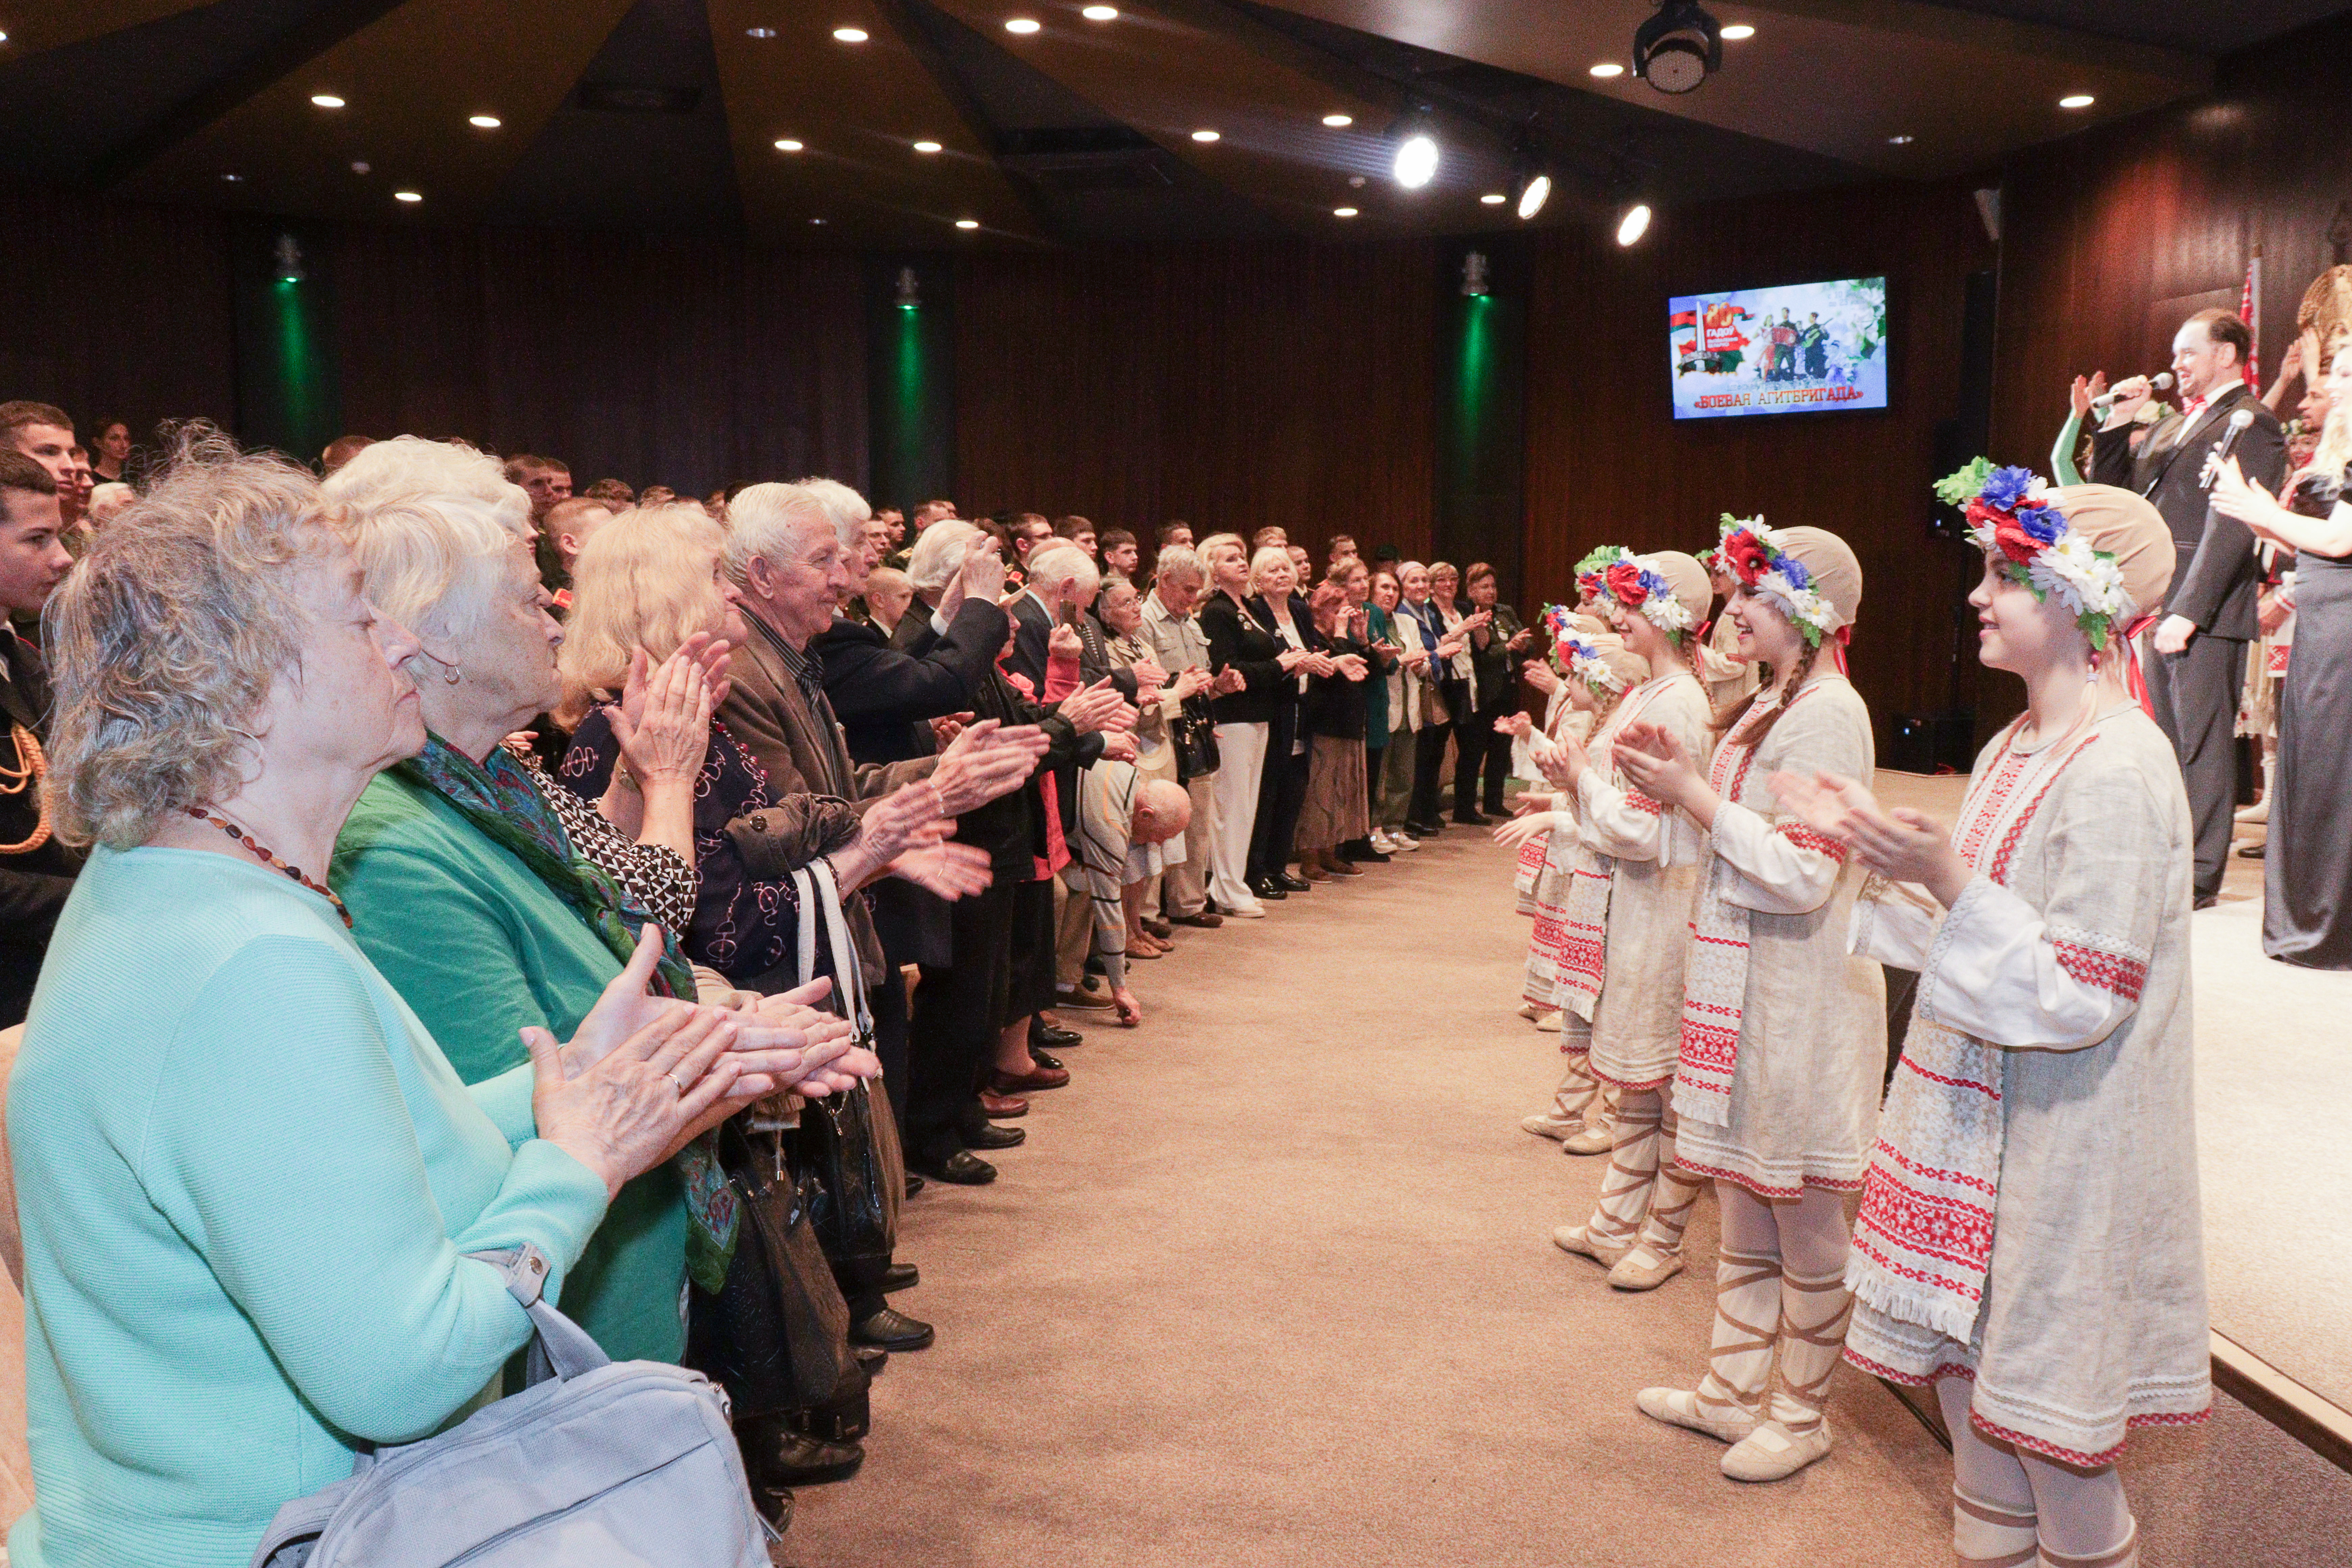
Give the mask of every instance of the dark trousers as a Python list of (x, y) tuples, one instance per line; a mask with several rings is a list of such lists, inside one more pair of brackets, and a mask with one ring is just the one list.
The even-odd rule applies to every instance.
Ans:
[(1273, 725), (1260, 781), (1259, 801), (1245, 871), (1251, 880), (1280, 874), (1292, 857), (1297, 828), (1307, 786), (1311, 752), (1292, 752), (1298, 729), (1295, 718), (1288, 722), (1279, 720)]
[(1380, 826), (1379, 803), (1383, 760), (1386, 749), (1385, 743), (1379, 747), (1368, 746), (1366, 752), (1366, 771), (1369, 822), (1375, 829)]
[(1441, 778), (1448, 735), (1453, 731), (1452, 724), (1426, 723), (1418, 733), (1414, 761), (1413, 784), (1408, 816), (1414, 824), (1435, 825), (1441, 821)]
[(2245, 668), (2246, 642), (2198, 634), (2180, 656), (2150, 655), (2143, 663), (2156, 717), (2179, 756), (2194, 827), (2194, 890), (2200, 898), (2219, 893), (2229, 853), (2236, 794), (2236, 756), (2233, 726)]
[(995, 1026), (1003, 1012), (1011, 980), (1015, 884), (1000, 880), (982, 892), (958, 900), (950, 907), (953, 963), (943, 966), (924, 965), (915, 997), (909, 1038), (909, 1079), (906, 1091), (906, 1144), (910, 1160), (922, 1163), (942, 1159), (963, 1146), (956, 1129), (978, 1114), (976, 1095), (981, 1075), (993, 1058)]
[[(1465, 819), (1482, 804), (1487, 814), (1503, 814), (1504, 782), (1509, 766), (1510, 737), (1496, 731), (1495, 721), (1511, 710), (1507, 695), (1492, 706), (1475, 709), (1456, 729), (1457, 762), (1454, 779), (1454, 802), (1457, 819)], [(1484, 776), (1483, 794), (1479, 784), (1482, 773)]]

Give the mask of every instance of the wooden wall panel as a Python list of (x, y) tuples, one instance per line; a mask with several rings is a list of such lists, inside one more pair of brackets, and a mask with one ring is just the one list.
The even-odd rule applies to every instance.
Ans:
[(959, 503), (969, 512), (1020, 510), (1083, 514), (1101, 525), (1143, 530), (1180, 516), (1202, 531), (1280, 524), (1314, 547), (1335, 531), (1416, 552), (1427, 548), (1432, 516), (1435, 249), (1422, 242), (1341, 247), (1281, 240), (1148, 248), (1122, 247), (966, 260), (956, 283)]
[[(1864, 570), (1864, 596), (1851, 663), (1855, 682), (1883, 722), (1890, 713), (1937, 711), (1952, 701), (1952, 605), (1969, 565), (1959, 546), (1929, 536), (1936, 426), (1957, 409), (1966, 278), (1994, 257), (1966, 184), (1885, 184), (1664, 212), (1644, 245), (1622, 250), (1610, 235), (1580, 227), (1549, 231), (1538, 247), (1529, 316), (1526, 570), (1530, 606), (1571, 596), (1573, 563), (1599, 543), (1696, 551), (1716, 542), (1718, 515), (1763, 513), (1773, 525), (1815, 524), (1840, 533), (1853, 546)], [(1670, 400), (1666, 300), (1675, 294), (1882, 274), (1888, 276), (1892, 375), (1889, 411), (1675, 421)]]

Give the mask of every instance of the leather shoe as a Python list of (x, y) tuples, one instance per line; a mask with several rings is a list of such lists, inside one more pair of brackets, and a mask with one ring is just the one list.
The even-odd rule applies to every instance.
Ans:
[(1013, 1120), (1027, 1114), (1030, 1103), (1023, 1097), (999, 1094), (984, 1089), (979, 1093), (978, 1100), (983, 1116), (992, 1120)]
[(1271, 879), (1276, 887), (1293, 892), (1302, 892), (1309, 890), (1313, 885), (1310, 881), (1284, 872), (1276, 872)]
[(779, 1536), (788, 1532), (795, 1509), (795, 1498), (789, 1489), (769, 1487), (755, 1480), (751, 1482), (751, 1491), (757, 1510)]
[(852, 1345), (871, 1345), (893, 1352), (915, 1351), (930, 1346), (936, 1336), (934, 1328), (887, 1306), (851, 1326), (848, 1336)]
[(1107, 989), (1093, 991), (1081, 988), (1057, 993), (1057, 1006), (1077, 1008), (1083, 1010), (1111, 1010), (1115, 1005)]
[(1222, 926), (1223, 916), (1205, 910), (1198, 913), (1176, 917), (1174, 924), (1202, 929), (1217, 929)]
[(987, 1083), (989, 1089), (999, 1093), (1023, 1094), (1062, 1087), (1069, 1083), (1070, 1076), (1066, 1069), (1039, 1067), (1025, 1074), (1011, 1074), (1000, 1069), (991, 1069)]
[(1029, 1033), (1029, 1040), (1033, 1048), (1041, 1046), (1066, 1048), (1082, 1043), (1085, 1037), (1077, 1031), (1047, 1025), (1033, 1021)]
[(1444, 831), (1444, 824), (1436, 822), (1420, 822), (1407, 821), (1404, 826), (1408, 834), (1417, 839), (1424, 839), (1441, 836)]
[(1172, 926), (1170, 921), (1148, 917), (1144, 917), (1140, 922), (1143, 930), (1148, 933), (1164, 942), (1172, 937)]
[(1025, 1142), (1025, 1129), (1001, 1127), (984, 1119), (975, 1118), (971, 1123), (958, 1128), (958, 1135), (970, 1149), (985, 1152), (1019, 1146)]
[(1029, 1052), (1034, 1066), (1050, 1070), (1063, 1070), (1064, 1065), (1058, 1058), (1041, 1049), (1033, 1042)]
[(769, 1416), (744, 1423), (735, 1431), (751, 1479), (761, 1486), (779, 1489), (845, 1480), (856, 1473), (865, 1457), (863, 1447), (856, 1443), (830, 1442), (793, 1430), (784, 1418)]
[(925, 1162), (920, 1168), (925, 1176), (952, 1184), (966, 1185), (982, 1185), (993, 1182), (997, 1175), (996, 1168), (967, 1150), (958, 1149), (940, 1159)]
[(1454, 820), (1457, 825), (1467, 826), (1484, 826), (1491, 825), (1491, 819), (1473, 810), (1469, 814), (1456, 813)]
[(2219, 892), (2213, 893), (2202, 893), (2195, 895), (2192, 907), (2196, 911), (2216, 907), (2220, 901)]
[(1393, 858), (1391, 855), (1373, 848), (1368, 840), (1355, 840), (1340, 845), (1337, 852), (1340, 858), (1350, 863), (1388, 863)]
[(1283, 884), (1269, 877), (1261, 877), (1251, 881), (1248, 885), (1250, 892), (1258, 900), (1279, 901), (1286, 899), (1287, 895)]
[(906, 1183), (904, 1195), (908, 1200), (924, 1190), (927, 1184), (923, 1176), (909, 1170), (906, 1175)]
[(890, 1352), (877, 1347), (866, 1346), (854, 1346), (853, 1352), (858, 1365), (868, 1375), (869, 1381), (886, 1370)]
[(920, 1283), (919, 1268), (915, 1264), (904, 1262), (894, 1262), (887, 1268), (877, 1287), (878, 1290), (885, 1294), (893, 1293), (916, 1287)]

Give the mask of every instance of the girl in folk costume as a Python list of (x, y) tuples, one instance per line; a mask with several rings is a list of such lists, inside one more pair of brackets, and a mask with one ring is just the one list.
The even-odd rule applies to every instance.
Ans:
[[(1748, 699), (1763, 681), (1758, 658), (1742, 653), (1738, 629), (1727, 613), (1717, 615), (1710, 626), (1703, 629), (1698, 639), (1696, 671), (1717, 710), (1721, 711)], [(1707, 573), (1711, 589), (1725, 601), (1725, 611), (1740, 586), (1738, 577), (1728, 569), (1720, 548), (1701, 552), (1696, 557)]]
[(2201, 1421), (2210, 1405), (2208, 1325), (2193, 1122), (2189, 956), (2192, 826), (2174, 752), (2138, 701), (2131, 638), (2166, 594), (2175, 556), (2165, 523), (2147, 501), (2107, 486), (2044, 489), (2029, 473), (1979, 462), (1938, 489), (1967, 511), (1989, 565), (1974, 594), (1983, 664), (2025, 679), (2029, 710), (1980, 755), (1953, 837), (1918, 812), (1884, 810), (1860, 784), (1828, 776), (1787, 790), (1817, 829), (1844, 840), (1871, 872), (1850, 938), (1857, 953), (1921, 972), (1913, 1019), (1883, 1114), (1846, 1274), (1857, 1299), (1845, 1358), (1892, 1381), (1936, 1385), (1955, 1445), (1955, 1546), (1964, 1563), (2124, 1568), (2137, 1562), (2137, 1529), (2113, 1467), (2130, 1426)]
[(1846, 952), (1848, 917), (1863, 877), (1843, 846), (1780, 808), (1769, 781), (1785, 771), (1870, 778), (1874, 762), (1870, 718), (1837, 656), (1860, 605), (1863, 575), (1851, 548), (1831, 532), (1727, 519), (1719, 556), (1739, 584), (1725, 613), (1743, 657), (1769, 664), (1774, 679), (1728, 714), (1704, 774), (1671, 738), (1649, 724), (1631, 728), (1618, 743), (1625, 771), (1645, 793), (1688, 814), (1708, 831), (1711, 854), (1693, 911), (1673, 1109), (1679, 1119), (1678, 1163), (1694, 1176), (1714, 1178), (1722, 1209), (1717, 1314), (1707, 1372), (1696, 1389), (1646, 1388), (1636, 1401), (1645, 1414), (1732, 1443), (1720, 1466), (1727, 1476), (1749, 1482), (1782, 1479), (1827, 1453), (1832, 1440), (1823, 1411), (1847, 1318), (1845, 1194), (1860, 1190), (1869, 1162), (1885, 1058), (1885, 984), (1880, 967)]
[[(1559, 974), (1566, 957), (1565, 923), (1569, 891), (1579, 866), (1592, 876), (1594, 857), (1581, 843), (1574, 795), (1532, 793), (1521, 798), (1539, 807), (1496, 829), (1496, 841), (1535, 850), (1538, 864), (1532, 894), (1534, 921), (1523, 992), (1539, 1026), (1559, 1030), (1566, 1069), (1550, 1110), (1522, 1120), (1525, 1131), (1560, 1141), (1569, 1154), (1597, 1153), (1611, 1147), (1610, 1120), (1617, 1096), (1603, 1092), (1590, 1068), (1591, 1023), (1562, 1006)], [(1546, 618), (1556, 629), (1556, 654), (1566, 672), (1559, 683), (1567, 701), (1549, 734), (1531, 735), (1531, 757), (1558, 763), (1563, 744), (1581, 744), (1578, 730), (1606, 722), (1626, 693), (1648, 680), (1649, 666), (1612, 633), (1570, 630), (1573, 618), (1556, 612)]]
[(1703, 834), (1688, 816), (1639, 790), (1622, 772), (1617, 737), (1636, 721), (1660, 726), (1690, 753), (1707, 735), (1711, 711), (1690, 664), (1693, 628), (1708, 595), (1704, 572), (1689, 555), (1666, 551), (1644, 557), (1611, 546), (1580, 563), (1580, 584), (1594, 595), (1629, 650), (1645, 662), (1651, 677), (1627, 692), (1587, 747), (1564, 742), (1545, 770), (1548, 779), (1573, 795), (1580, 839), (1590, 859), (1574, 867), (1563, 916), (1558, 984), (1567, 1012), (1591, 1025), (1590, 1064), (1596, 1077), (1620, 1090), (1610, 1163), (1596, 1208), (1585, 1222), (1555, 1229), (1555, 1245), (1602, 1262), (1619, 1289), (1651, 1289), (1679, 1269), (1682, 1235), (1699, 1186), (1674, 1166), (1674, 1130), (1665, 1100), (1677, 1058), (1687, 920), (1704, 855)]

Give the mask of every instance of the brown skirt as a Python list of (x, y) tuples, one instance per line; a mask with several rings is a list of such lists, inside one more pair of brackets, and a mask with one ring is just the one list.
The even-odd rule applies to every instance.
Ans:
[(1294, 844), (1300, 852), (1332, 848), (1340, 844), (1364, 837), (1370, 833), (1365, 746), (1362, 741), (1316, 735), (1311, 740), (1308, 784)]

